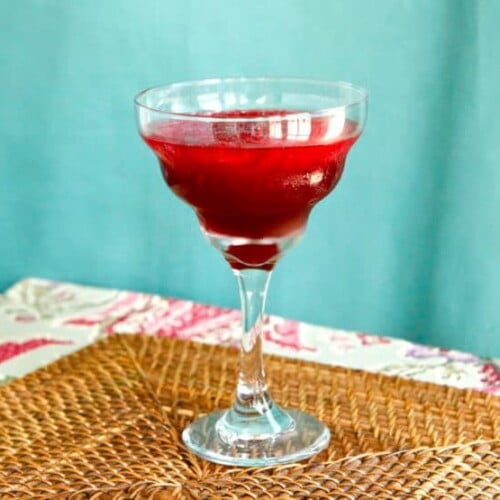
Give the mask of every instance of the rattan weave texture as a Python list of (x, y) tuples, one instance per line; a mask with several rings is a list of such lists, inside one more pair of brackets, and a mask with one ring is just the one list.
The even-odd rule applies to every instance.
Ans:
[(140, 336), (112, 336), (0, 389), (0, 498), (238, 498), (248, 499), (273, 498), (500, 498), (500, 398), (490, 395), (268, 355), (266, 365), (273, 396), (280, 404), (314, 413), (331, 427), (332, 441), (328, 450), (304, 463), (261, 469), (232, 469), (202, 461), (186, 451), (180, 439), (181, 428), (198, 415), (230, 405), (236, 380), (238, 353), (232, 349), (177, 340)]

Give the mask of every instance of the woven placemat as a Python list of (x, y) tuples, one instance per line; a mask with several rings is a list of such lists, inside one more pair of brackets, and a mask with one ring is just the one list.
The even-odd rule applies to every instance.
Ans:
[(500, 398), (485, 394), (272, 356), (267, 356), (266, 365), (273, 396), (280, 404), (314, 413), (331, 427), (332, 439), (329, 449), (305, 462), (262, 469), (230, 468), (209, 463), (190, 455), (180, 440), (181, 429), (199, 414), (230, 406), (237, 374), (238, 352), (232, 349), (176, 340), (137, 336), (112, 336), (0, 389), (0, 498), (230, 498), (500, 498)]

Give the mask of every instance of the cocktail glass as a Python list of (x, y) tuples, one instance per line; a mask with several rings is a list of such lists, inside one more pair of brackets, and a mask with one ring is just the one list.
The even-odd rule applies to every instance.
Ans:
[(233, 270), (239, 284), (242, 312), (242, 327), (240, 369), (234, 404), (231, 408), (200, 417), (184, 429), (182, 437), (186, 446), (196, 454), (210, 461), (229, 465), (258, 466), (298, 461), (312, 456), (329, 445), (330, 433), (327, 427), (313, 416), (294, 409), (282, 409), (270, 397), (265, 378), (262, 354), (263, 312), (270, 275), (278, 259), (299, 240), (306, 226), (310, 212), (314, 205), (332, 191), (341, 177), (347, 154), (361, 133), (365, 122), (367, 96), (365, 91), (348, 83), (280, 78), (237, 78), (188, 82), (147, 89), (136, 96), (135, 101), (140, 134), (159, 159), (163, 177), (174, 193), (193, 208), (204, 234), (210, 243), (221, 252)]

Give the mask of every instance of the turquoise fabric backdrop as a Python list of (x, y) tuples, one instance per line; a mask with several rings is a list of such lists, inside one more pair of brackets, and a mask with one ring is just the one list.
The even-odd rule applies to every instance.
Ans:
[(493, 0), (342, 0), (181, 0), (0, 0), (0, 288), (28, 275), (154, 292), (236, 307), (236, 286), (222, 258), (203, 241), (190, 209), (166, 191), (155, 160), (136, 134), (132, 98), (137, 91), (152, 85), (181, 80), (219, 76), (283, 75), (349, 80), (370, 89), (368, 129), (351, 154), (343, 180), (334, 194), (314, 211), (305, 240), (285, 258), (274, 274), (268, 309), (274, 313), (321, 324), (379, 333), (500, 356), (500, 57), (500, 2)]

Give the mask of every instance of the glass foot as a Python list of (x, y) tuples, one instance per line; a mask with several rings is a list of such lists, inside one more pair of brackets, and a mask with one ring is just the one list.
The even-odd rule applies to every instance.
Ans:
[(306, 459), (316, 454), (328, 445), (330, 438), (329, 429), (315, 417), (296, 410), (284, 411), (275, 405), (265, 413), (251, 416), (239, 413), (233, 409), (226, 411), (212, 413), (196, 420), (183, 431), (182, 438), (187, 447), (197, 455), (209, 461), (231, 466), (264, 466), (294, 462)]

